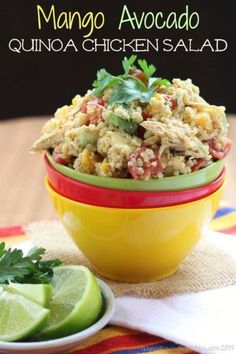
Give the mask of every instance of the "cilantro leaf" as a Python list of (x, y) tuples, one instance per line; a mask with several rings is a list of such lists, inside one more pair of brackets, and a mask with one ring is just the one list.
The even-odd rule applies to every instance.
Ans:
[(0, 244), (0, 257), (1, 257), (6, 253), (5, 248), (5, 244), (6, 243), (2, 242)]
[(131, 121), (133, 120), (128, 120), (116, 115), (110, 115), (107, 120), (109, 124), (112, 124), (117, 127), (122, 129), (127, 133), (130, 135), (133, 135), (136, 131), (138, 127), (139, 124), (135, 122)]
[(124, 69), (126, 75), (128, 75), (130, 70), (137, 58), (137, 56), (135, 55), (131, 55), (129, 58), (125, 57), (124, 58), (122, 62), (122, 65)]
[(156, 69), (156, 68), (153, 64), (149, 65), (148, 65), (146, 60), (144, 58), (143, 60), (139, 59), (138, 62), (139, 65), (142, 70), (146, 76), (149, 81), (149, 78), (155, 73)]
[(51, 279), (53, 275), (53, 267), (55, 267), (60, 265), (63, 263), (58, 259), (54, 259), (56, 260), (50, 260), (46, 261), (40, 260), (34, 263), (35, 269), (34, 268), (34, 273), (27, 277), (26, 276), (24, 282), (27, 283), (50, 283)]
[(171, 82), (169, 80), (161, 78), (161, 77), (157, 78), (150, 78), (149, 83), (149, 87), (163, 86), (167, 87), (171, 86)]
[(113, 90), (111, 97), (109, 101), (109, 104), (120, 103), (127, 103), (134, 100), (139, 100), (144, 103), (149, 101), (155, 92), (153, 88), (147, 88), (140, 80), (132, 78), (133, 79), (129, 78), (131, 79), (123, 80), (116, 85)]
[(27, 257), (28, 257), (32, 260), (37, 260), (37, 261), (42, 259), (41, 255), (45, 254), (45, 250), (46, 251), (44, 248), (40, 248), (34, 247), (27, 253)]
[(24, 257), (22, 250), (9, 248), (8, 250), (5, 250), (5, 243), (0, 243), (0, 283), (4, 284), (8, 284), (9, 282), (28, 283), (49, 283), (53, 274), (53, 267), (60, 265), (61, 261), (58, 259), (47, 261), (42, 260), (42, 256), (45, 252), (45, 249), (41, 248), (34, 248)]
[(100, 96), (103, 92), (106, 89), (113, 86), (120, 81), (120, 80), (119, 76), (114, 76), (109, 73), (104, 69), (100, 69), (97, 73), (97, 80), (94, 81), (92, 85), (94, 87), (93, 94), (96, 96)]
[(114, 89), (113, 90), (109, 103), (109, 104), (118, 103), (126, 103), (136, 99), (142, 102), (148, 102), (158, 88), (158, 86), (163, 86), (167, 87), (171, 85), (171, 84), (168, 80), (160, 78), (152, 78), (152, 75), (156, 72), (156, 68), (153, 64), (149, 65), (146, 60), (138, 60), (139, 65), (148, 80), (148, 87), (145, 86), (143, 82), (134, 76), (129, 75), (130, 70), (133, 66), (138, 56), (132, 54), (129, 58), (125, 57), (122, 62), (125, 73), (122, 75), (115, 76), (109, 73), (104, 69), (99, 70), (97, 73), (97, 79), (93, 83), (94, 88), (93, 93), (96, 96), (101, 96), (106, 89), (110, 87)]
[(27, 275), (29, 274), (32, 269), (32, 265), (30, 260), (24, 258), (23, 256), (23, 252), (21, 250), (13, 249), (12, 251), (10, 247), (1, 257), (0, 260), (0, 283), (9, 283), (10, 281), (14, 281), (14, 279), (19, 279), (23, 278)]
[(92, 85), (92, 86), (96, 88), (100, 86), (101, 81), (103, 81), (105, 79), (112, 77), (112, 75), (106, 71), (107, 70), (103, 68), (98, 71), (97, 72), (97, 80), (94, 81)]

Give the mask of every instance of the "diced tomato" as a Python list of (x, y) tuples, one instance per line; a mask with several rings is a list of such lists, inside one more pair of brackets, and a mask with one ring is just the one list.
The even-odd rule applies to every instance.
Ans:
[(142, 111), (142, 116), (143, 120), (147, 120), (149, 117), (150, 119), (150, 117), (148, 113), (144, 111)]
[[(87, 102), (84, 102), (81, 107), (81, 112), (87, 114), (88, 112), (88, 119), (86, 123), (85, 123), (86, 125), (93, 124), (98, 124), (102, 119), (103, 121), (101, 112), (106, 103), (105, 102), (101, 97), (97, 97), (99, 98), (95, 98)], [(95, 106), (95, 110), (98, 109), (98, 113), (100, 110), (100, 113), (90, 115), (87, 108), (92, 106), (94, 108)]]
[(87, 113), (87, 104), (85, 101), (82, 105), (81, 110), (82, 113)]
[(53, 158), (56, 163), (61, 164), (67, 166), (71, 163), (71, 158), (68, 158), (66, 159), (61, 156), (62, 155), (54, 151), (53, 154)]
[(193, 165), (191, 169), (192, 171), (193, 172), (198, 170), (206, 165), (206, 160), (202, 158), (198, 158), (197, 160), (196, 158), (196, 163)]
[(159, 157), (155, 154), (153, 150), (145, 147), (140, 147), (136, 149), (130, 154), (128, 161), (128, 168), (129, 172), (134, 179), (148, 179), (155, 175), (159, 172), (162, 172), (163, 170)]
[(232, 145), (232, 141), (228, 139), (226, 141), (224, 148), (220, 150), (216, 148), (216, 140), (214, 139), (208, 139), (207, 142), (209, 147), (209, 151), (211, 155), (214, 159), (219, 160), (225, 158), (231, 149)]
[(87, 108), (88, 104), (94, 105), (97, 106), (103, 106), (103, 107), (105, 106), (105, 102), (102, 98), (98, 97), (99, 98), (95, 98), (87, 102), (85, 102), (82, 104), (81, 111), (83, 113), (87, 113)]
[[(137, 133), (138, 137), (143, 138), (146, 131), (146, 129), (140, 125), (139, 124), (137, 131)], [(148, 119), (150, 117), (148, 113), (144, 111), (142, 111), (142, 117), (144, 121)]]
[(89, 101), (89, 102), (87, 103), (92, 104), (96, 106), (105, 106), (105, 104), (104, 100), (100, 97), (96, 98), (95, 98)]
[(137, 133), (138, 137), (143, 139), (144, 135), (146, 131), (146, 129), (140, 125), (139, 124), (137, 131)]
[(164, 95), (164, 98), (167, 104), (169, 104), (172, 111), (176, 108), (177, 104), (176, 100), (172, 97), (169, 95)]
[(147, 77), (146, 76), (143, 71), (142, 71), (138, 69), (130, 69), (129, 74), (134, 77), (135, 77), (141, 81), (146, 85), (147, 85), (148, 81)]

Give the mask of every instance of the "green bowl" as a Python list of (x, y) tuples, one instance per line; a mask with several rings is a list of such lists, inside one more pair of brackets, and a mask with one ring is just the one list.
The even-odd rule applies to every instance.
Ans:
[(180, 190), (196, 188), (209, 183), (216, 179), (221, 172), (224, 164), (224, 160), (219, 160), (208, 166), (204, 168), (194, 172), (184, 175), (177, 176), (165, 177), (161, 179), (139, 180), (130, 179), (126, 178), (113, 178), (97, 176), (92, 175), (79, 172), (72, 169), (63, 165), (56, 163), (53, 159), (50, 153), (46, 152), (49, 162), (56, 170), (62, 174), (75, 180), (86, 183), (92, 185), (113, 189), (125, 190), (134, 191), (163, 191)]

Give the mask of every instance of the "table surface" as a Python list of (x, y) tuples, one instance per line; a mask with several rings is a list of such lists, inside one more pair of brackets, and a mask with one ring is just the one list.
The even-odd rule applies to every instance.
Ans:
[[(38, 137), (42, 126), (49, 117), (29, 117), (27, 118), (21, 118), (3, 121), (0, 122), (0, 161), (1, 165), (0, 180), (0, 205), (1, 209), (0, 216), (0, 226), (4, 226), (18, 224), (24, 224), (31, 221), (48, 220), (55, 218), (56, 216), (44, 186), (44, 182), (45, 172), (41, 154), (29, 154), (29, 148)], [(227, 185), (224, 195), (224, 199), (232, 204), (236, 204), (236, 144), (234, 144), (231, 153), (226, 159), (227, 177)], [(236, 139), (236, 116), (229, 116), (229, 136), (235, 143)]]

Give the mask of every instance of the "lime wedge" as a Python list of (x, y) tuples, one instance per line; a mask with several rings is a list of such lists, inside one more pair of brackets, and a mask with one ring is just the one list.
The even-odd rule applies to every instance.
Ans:
[(88, 327), (96, 321), (102, 309), (102, 298), (100, 288), (93, 274), (85, 266), (60, 266), (54, 268), (54, 272), (52, 280), (53, 290), (52, 299), (49, 305), (49, 308), (51, 313), (48, 325), (40, 334), (40, 338), (45, 339), (56, 338), (61, 337), (75, 333)]
[(5, 292), (0, 293), (0, 341), (14, 341), (18, 340), (23, 339), (40, 331), (46, 324), (48, 320), (49, 316), (49, 310), (44, 308), (20, 295), (16, 295), (5, 291)]
[(49, 303), (52, 293), (53, 289), (51, 285), (47, 284), (27, 284), (13, 283), (8, 284), (10, 285), (3, 286), (5, 290), (14, 294), (18, 294), (23, 296), (36, 303), (43, 307), (47, 307)]

